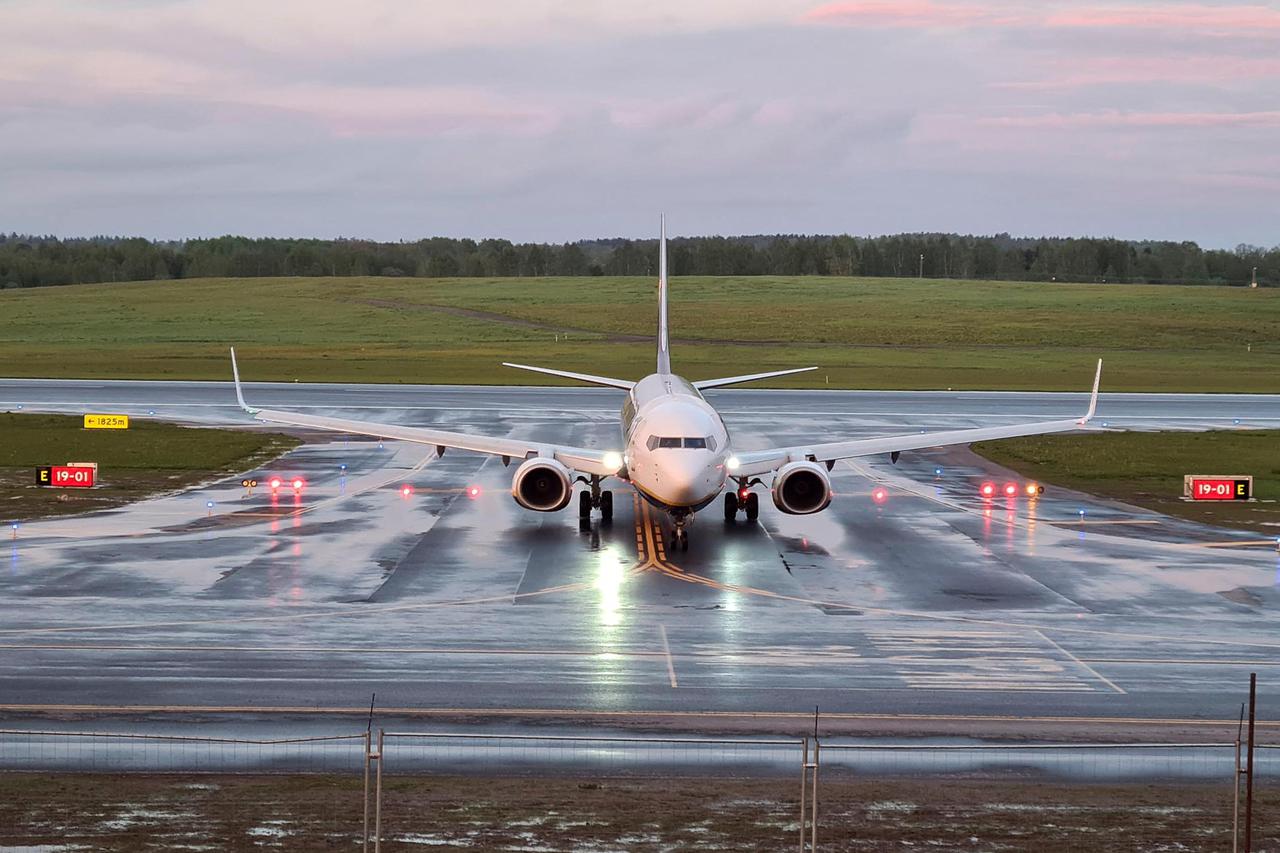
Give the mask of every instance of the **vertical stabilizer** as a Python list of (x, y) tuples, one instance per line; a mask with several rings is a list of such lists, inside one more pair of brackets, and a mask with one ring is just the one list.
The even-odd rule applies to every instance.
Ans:
[(667, 252), (665, 228), (665, 214), (660, 220), (659, 263), (659, 279), (658, 283), (659, 299), (658, 331), (657, 340), (657, 374), (669, 374), (671, 370), (668, 331), (668, 293)]

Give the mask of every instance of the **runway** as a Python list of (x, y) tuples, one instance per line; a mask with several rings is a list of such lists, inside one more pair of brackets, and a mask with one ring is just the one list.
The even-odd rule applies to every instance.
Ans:
[[(533, 514), (509, 498), (511, 470), (495, 459), (398, 443), (324, 438), (255, 474), (301, 474), (309, 483), (302, 493), (244, 493), (239, 478), (87, 518), (28, 523), (16, 533), (0, 578), (0, 713), (9, 723), (47, 714), (114, 715), (190, 711), (211, 716), (255, 710), (260, 716), (355, 712), (376, 692), (379, 706), (402, 715), (445, 712), (580, 725), (598, 715), (670, 716), (721, 727), (728, 715), (758, 713), (784, 720), (821, 711), (849, 719), (1050, 719), (1186, 725), (1236, 719), (1250, 671), (1259, 671), (1264, 709), (1280, 700), (1280, 558), (1273, 543), (1051, 489), (1040, 501), (978, 498), (977, 483), (1005, 475), (963, 449), (841, 463), (832, 473), (837, 496), (826, 513), (785, 517), (763, 495), (760, 523), (725, 525), (715, 505), (697, 517), (687, 554), (665, 551), (664, 521), (617, 483), (615, 521), (580, 531), (574, 513)], [(352, 417), (614, 448), (620, 394), (591, 389), (250, 384), (245, 388), (251, 403)], [(1085, 408), (1085, 394), (774, 391), (740, 390), (712, 394), (740, 448), (1072, 416)], [(110, 412), (207, 424), (247, 424), (228, 383), (0, 380), (0, 410)], [(1115, 428), (1223, 428), (1280, 426), (1280, 396), (1103, 394), (1098, 419)], [(877, 484), (889, 492), (882, 505), (869, 497)]]

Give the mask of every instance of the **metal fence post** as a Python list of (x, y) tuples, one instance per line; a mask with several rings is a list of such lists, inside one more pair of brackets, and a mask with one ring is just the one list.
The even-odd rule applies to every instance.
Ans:
[(375, 786), (375, 828), (374, 832), (375, 840), (375, 853), (381, 853), (382, 800), (382, 787), (384, 756), (384, 730), (380, 729), (378, 737), (376, 781)]
[(812, 813), (811, 818), (811, 852), (816, 853), (817, 849), (818, 811), (819, 798), (818, 794), (820, 765), (820, 740), (815, 736), (814, 743), (812, 771), (811, 800)]
[(370, 766), (372, 758), (371, 753), (371, 733), (367, 730), (364, 736), (363, 785), (363, 812), (362, 835), (362, 853), (368, 853), (369, 842), (370, 792)]
[(1255, 743), (1256, 689), (1257, 673), (1251, 673), (1250, 679), (1247, 766), (1245, 814), (1244, 845), (1245, 853), (1252, 853), (1252, 833)]
[(801, 787), (799, 811), (799, 853), (805, 853), (805, 834), (807, 815), (807, 796), (809, 759), (808, 758), (808, 737), (804, 736), (801, 742), (802, 750), (801, 773)]

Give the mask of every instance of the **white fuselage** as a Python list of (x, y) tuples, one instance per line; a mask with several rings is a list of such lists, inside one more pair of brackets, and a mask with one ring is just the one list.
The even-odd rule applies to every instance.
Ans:
[(621, 419), (624, 443), (624, 458), (628, 479), (649, 502), (664, 509), (691, 512), (702, 508), (720, 494), (729, 475), (726, 465), (731, 453), (728, 432), (720, 416), (691, 383), (673, 374), (658, 373), (646, 376), (631, 389), (622, 410)]

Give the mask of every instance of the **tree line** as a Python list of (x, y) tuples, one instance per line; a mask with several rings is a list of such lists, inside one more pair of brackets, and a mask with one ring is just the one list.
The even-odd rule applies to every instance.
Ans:
[[(656, 240), (604, 239), (555, 244), (444, 238), (391, 242), (344, 239), (331, 240), (224, 237), (175, 241), (112, 237), (68, 238), (0, 233), (0, 287), (34, 287), (83, 283), (215, 277), (324, 276), (516, 277), (619, 275), (656, 275)], [(669, 245), (671, 269), (674, 275), (793, 275), (897, 277), (1088, 282), (1248, 284), (1256, 267), (1259, 286), (1280, 286), (1280, 247), (1237, 246), (1234, 250), (1203, 250), (1195, 242), (1129, 241), (1110, 238), (1029, 238), (919, 233), (873, 237), (784, 235), (674, 238)]]

